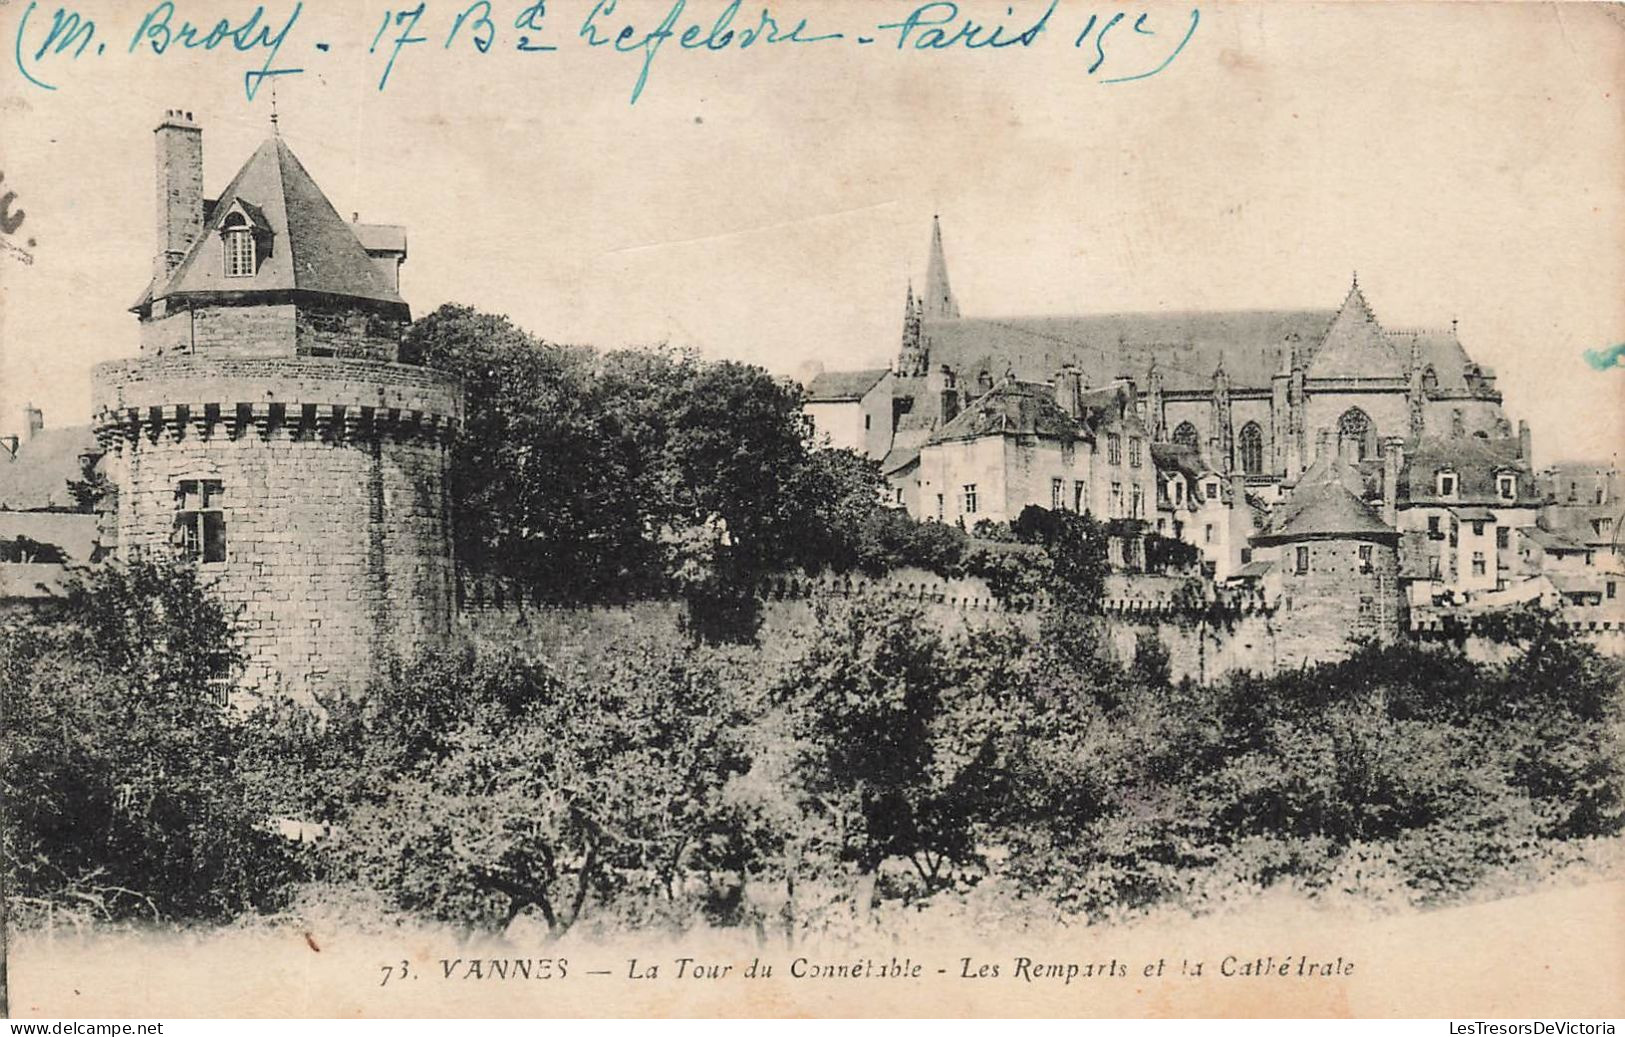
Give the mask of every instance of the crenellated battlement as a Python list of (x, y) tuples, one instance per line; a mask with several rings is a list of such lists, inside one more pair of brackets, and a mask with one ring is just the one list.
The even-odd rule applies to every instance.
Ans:
[(187, 356), (115, 361), (99, 364), (93, 372), (93, 426), (105, 446), (122, 439), (193, 436), (237, 438), (252, 431), (264, 437), (277, 433), (330, 439), (388, 437), (447, 442), (461, 425), (463, 414), (462, 386), (455, 377), (427, 368), (396, 363), (330, 358), (228, 358)]

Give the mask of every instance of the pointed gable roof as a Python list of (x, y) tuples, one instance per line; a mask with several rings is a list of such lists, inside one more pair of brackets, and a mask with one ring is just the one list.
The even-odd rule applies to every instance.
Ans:
[[(301, 291), (348, 297), (403, 307), (407, 304), (379, 274), (353, 229), (341, 217), (283, 140), (275, 136), (265, 141), (242, 167), (218, 199), (200, 236), (164, 284), (150, 288), (137, 307), (153, 299), (177, 296), (232, 293)], [(237, 208), (250, 214), (250, 221), (260, 237), (260, 264), (250, 277), (226, 277), (220, 228)]]
[(1402, 377), (1409, 363), (1384, 332), (1360, 290), (1356, 279), (1352, 284), (1348, 295), (1317, 348), (1307, 370), (1308, 377), (1316, 378), (1363, 377)]
[(939, 219), (933, 215), (932, 234), (925, 285), (922, 297), (924, 319), (931, 320), (958, 319), (960, 315), (959, 307), (953, 295), (948, 276)]

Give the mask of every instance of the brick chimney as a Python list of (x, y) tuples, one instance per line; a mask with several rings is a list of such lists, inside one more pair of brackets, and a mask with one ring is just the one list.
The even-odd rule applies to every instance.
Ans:
[(1332, 429), (1323, 427), (1316, 430), (1316, 445), (1315, 460), (1319, 461), (1327, 456), (1332, 447)]
[(44, 429), (43, 411), (30, 403), (25, 406), (25, 423), (26, 435), (22, 441), (26, 442), (30, 440)]
[(154, 278), (161, 283), (179, 264), (202, 232), (204, 195), (203, 188), (202, 131), (193, 120), (191, 112), (167, 110), (164, 118), (155, 129), (157, 246), (154, 264)]
[(1385, 440), (1382, 455), (1383, 464), (1382, 483), (1383, 504), (1382, 515), (1384, 522), (1397, 528), (1397, 500), (1399, 476), (1403, 465), (1404, 452), (1403, 439), (1399, 437), (1390, 437)]
[(1517, 428), (1519, 447), (1519, 456), (1522, 461), (1532, 466), (1532, 434), (1528, 421), (1520, 418)]

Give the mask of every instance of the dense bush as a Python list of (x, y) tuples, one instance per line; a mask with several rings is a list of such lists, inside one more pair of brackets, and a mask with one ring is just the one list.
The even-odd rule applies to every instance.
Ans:
[[(1143, 637), (1131, 661), (1116, 660), (1085, 592), (1103, 571), (1100, 529), (1079, 518), (1054, 525), (1040, 635), (997, 623), (945, 633), (914, 609), (866, 600), (816, 609), (810, 629), (758, 646), (696, 647), (674, 627), (574, 636), (541, 660), (509, 650), (452, 650), (382, 675), (371, 687), (327, 698), (319, 714), (286, 703), (235, 717), (217, 707), (207, 676), (234, 665), (224, 620), (182, 570), (108, 569), (54, 616), (21, 625), (0, 647), (7, 711), (4, 790), (13, 904), (27, 920), (53, 910), (118, 918), (216, 919), (279, 907), (299, 880), (309, 896), (353, 889), (406, 916), (496, 929), (524, 916), (556, 935), (577, 927), (731, 925), (850, 932), (879, 903), (951, 905), (970, 895), (1011, 912), (1042, 904), (1052, 918), (1113, 919), (1168, 905), (1190, 910), (1280, 884), (1310, 895), (1440, 904), (1543, 874), (1625, 826), (1620, 668), (1552, 622), (1530, 624), (1527, 641), (1502, 665), (1476, 664), (1451, 647), (1366, 647), (1348, 660), (1262, 678), (1238, 675), (1210, 688), (1170, 680), (1167, 652)], [(334, 835), (305, 857), (267, 831), (277, 816), (330, 827)]]
[(4, 701), (5, 731), (0, 743), (0, 790), (3, 794), (5, 866), (15, 915), (25, 920), (227, 919), (242, 912), (276, 907), (286, 895), (298, 868), (291, 844), (271, 833), (267, 788), (239, 764), (257, 738), (255, 725), (233, 718), (221, 704), (221, 681), (232, 679), (238, 661), (227, 618), (186, 569), (138, 563), (127, 568), (107, 567), (72, 588), (63, 603), (46, 614), (19, 620), (0, 633), (0, 701)]

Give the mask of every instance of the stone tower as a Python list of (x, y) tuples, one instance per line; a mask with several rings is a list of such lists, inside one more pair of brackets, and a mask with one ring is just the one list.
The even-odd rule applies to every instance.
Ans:
[(436, 644), (449, 632), (454, 604), (447, 476), (449, 444), (461, 421), (462, 389), (452, 376), (399, 361), (399, 343), (410, 313), (398, 293), (398, 269), (407, 252), (402, 228), (345, 223), (280, 137), (267, 138), (215, 200), (203, 197), (201, 132), (188, 112), (170, 111), (156, 129), (158, 234), (153, 280), (132, 309), (140, 321), (140, 357), (98, 365), (93, 375), (94, 425), (110, 463), (118, 557), (176, 555), (195, 561), (205, 582), (236, 616), (248, 664), (242, 686), (302, 695), (322, 685), (360, 684), (390, 657), (406, 658)]

